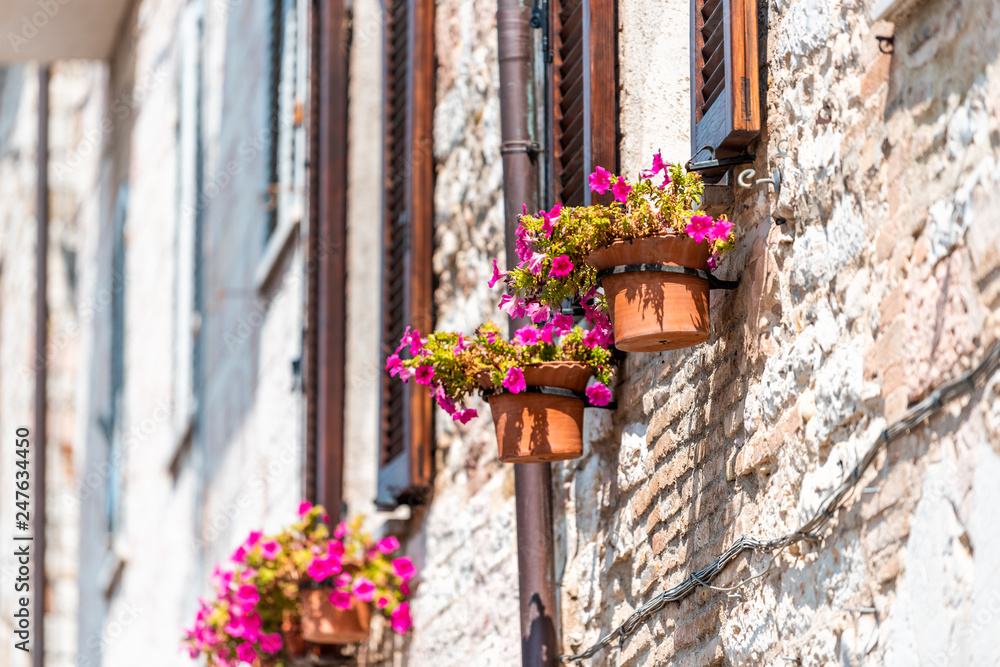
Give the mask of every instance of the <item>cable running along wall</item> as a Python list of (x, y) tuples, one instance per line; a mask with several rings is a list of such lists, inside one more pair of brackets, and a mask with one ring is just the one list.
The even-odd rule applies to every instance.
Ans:
[[(644, 623), (670, 603), (679, 601), (691, 594), (700, 586), (714, 588), (708, 584), (743, 552), (775, 553), (794, 543), (802, 541), (819, 542), (824, 538), (829, 523), (836, 515), (837, 511), (844, 508), (851, 493), (882, 451), (893, 441), (934, 415), (950, 402), (973, 392), (994, 372), (1000, 368), (1000, 341), (996, 341), (978, 367), (943, 385), (922, 401), (911, 407), (901, 419), (886, 427), (844, 481), (826, 497), (810, 520), (793, 532), (770, 540), (761, 540), (746, 534), (737, 540), (709, 566), (694, 572), (678, 585), (661, 593), (634, 612), (625, 622), (585, 651), (579, 654), (561, 656), (561, 662), (566, 663), (589, 658), (616, 640), (620, 645)], [(747, 578), (728, 590), (735, 590), (770, 571), (770, 565), (765, 571)]]

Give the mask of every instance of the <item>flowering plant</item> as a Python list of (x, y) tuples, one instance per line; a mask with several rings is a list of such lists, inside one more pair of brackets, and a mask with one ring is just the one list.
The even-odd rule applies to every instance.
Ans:
[(387, 361), (386, 368), (391, 375), (405, 382), (412, 378), (418, 383), (427, 386), (433, 398), (456, 421), (465, 423), (477, 415), (476, 409), (460, 407), (470, 395), (482, 388), (487, 377), (493, 387), (516, 393), (526, 390), (523, 368), (530, 365), (558, 361), (581, 363), (591, 367), (598, 381), (587, 388), (587, 396), (594, 405), (607, 405), (612, 397), (608, 386), (613, 374), (612, 356), (607, 346), (610, 341), (610, 328), (585, 331), (574, 325), (571, 317), (557, 313), (548, 323), (550, 308), (537, 305), (531, 316), (536, 323), (519, 328), (512, 341), (505, 340), (496, 324), (485, 323), (470, 337), (448, 332), (432, 332), (425, 337), (408, 327), (399, 346)]
[(375, 542), (361, 530), (362, 516), (340, 524), (330, 533), (323, 508), (304, 501), (299, 507), (299, 520), (277, 535), (267, 536), (253, 530), (225, 564), (217, 566), (211, 577), (216, 591), (210, 599), (199, 599), (199, 608), (193, 626), (185, 630), (184, 643), (193, 659), (204, 654), (210, 667), (230, 667), (263, 659), (282, 665), (289, 656), (284, 632), (299, 625), (300, 613), (298, 600), (299, 588), (310, 581), (331, 586), (330, 602), (338, 608), (350, 608), (352, 599), (373, 604), (388, 617), (394, 630), (404, 634), (411, 626), (409, 605), (405, 600), (409, 593), (408, 582), (417, 573), (409, 558), (389, 558), (400, 546), (395, 536)]
[(606, 304), (597, 292), (596, 270), (584, 261), (591, 251), (609, 245), (615, 240), (644, 238), (670, 232), (688, 236), (698, 242), (708, 243), (712, 254), (708, 264), (714, 268), (721, 254), (733, 248), (732, 223), (725, 219), (698, 214), (693, 205), (701, 200), (704, 187), (698, 174), (686, 171), (682, 166), (665, 163), (657, 152), (651, 169), (642, 172), (638, 181), (630, 182), (599, 167), (588, 178), (591, 191), (603, 194), (609, 190), (615, 195), (613, 203), (574, 207), (564, 207), (558, 204), (549, 211), (539, 211), (537, 215), (524, 214), (519, 217), (516, 246), (519, 263), (507, 275), (498, 271), (495, 261), (491, 285), (503, 278), (512, 294), (504, 296), (499, 308), (506, 310), (512, 308), (528, 310), (542, 306), (557, 306), (567, 299), (582, 295), (588, 319), (597, 326), (605, 325)]

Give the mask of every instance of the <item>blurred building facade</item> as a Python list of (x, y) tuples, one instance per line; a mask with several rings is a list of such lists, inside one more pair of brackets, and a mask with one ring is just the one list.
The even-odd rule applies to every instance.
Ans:
[[(274, 530), (290, 520), (302, 496), (334, 503), (336, 513), (368, 515), (373, 531), (398, 534), (422, 571), (413, 603), (414, 632), (403, 640), (375, 630), (367, 664), (514, 665), (521, 659), (513, 467), (499, 463), (489, 413), (458, 426), (414, 397), (389, 393), (382, 369), (393, 326), (407, 316), (440, 329), (467, 331), (494, 318), (501, 287), (487, 289), (493, 257), (503, 265), (504, 219), (497, 5), (491, 0), (323, 3), (336, 22), (328, 61), (317, 52), (317, 3), (301, 0), (146, 1), (89, 6), (117, 27), (72, 45), (74, 3), (37, 25), (34, 4), (2, 10), (10, 61), (79, 57), (54, 63), (51, 87), (48, 455), (47, 665), (187, 665), (177, 642), (215, 565), (252, 529)], [(1000, 336), (1000, 60), (999, 9), (989, 0), (953, 2), (766, 0), (750, 4), (695, 1), (697, 14), (740, 5), (756, 9), (761, 128), (747, 159), (760, 175), (782, 169), (782, 188), (730, 186), (715, 206), (736, 222), (737, 246), (717, 271), (741, 286), (712, 296), (713, 338), (695, 349), (627, 357), (616, 389), (617, 411), (587, 411), (585, 457), (552, 466), (558, 641), (563, 655), (583, 650), (620, 624), (640, 605), (711, 561), (745, 532), (765, 539), (794, 529), (842, 479), (884, 427), (942, 383), (971, 368)], [(1000, 461), (1000, 377), (893, 444), (825, 540), (783, 552), (769, 573), (739, 593), (700, 588), (585, 665), (989, 664), (999, 657), (1000, 571), (994, 566)], [(583, 197), (585, 175), (598, 163), (634, 178), (658, 149), (670, 161), (686, 161), (697, 149), (692, 138), (692, 4), (686, 0), (550, 2), (550, 67), (537, 31), (538, 88), (555, 101), (536, 121), (546, 197)], [(0, 421), (4, 438), (32, 416), (36, 66), (12, 63), (0, 76)], [(12, 647), (10, 561), (4, 559), (0, 655), (13, 667), (30, 663)], [(769, 556), (744, 556), (714, 583), (725, 588), (769, 567)], [(0, 462), (0, 512), (11, 511), (13, 455), (5, 447)], [(392, 416), (426, 409), (426, 434)], [(310, 142), (320, 122), (330, 122), (329, 144)], [(595, 34), (612, 44), (611, 59), (598, 60)], [(399, 274), (403, 254), (428, 273)], [(603, 96), (575, 96), (574, 77)], [(407, 292), (401, 312), (390, 306), (399, 288)]]

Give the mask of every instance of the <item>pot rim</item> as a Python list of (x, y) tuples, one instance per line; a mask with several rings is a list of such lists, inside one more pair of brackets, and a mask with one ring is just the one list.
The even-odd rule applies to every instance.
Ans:
[[(559, 361), (548, 361), (529, 364), (522, 368), (522, 371), (529, 369), (551, 371), (557, 371), (563, 368), (568, 370), (577, 369), (589, 369), (591, 377), (596, 372), (588, 365), (583, 362), (561, 360)], [(502, 387), (500, 388), (495, 388), (489, 376), (490, 371), (484, 370), (477, 374), (476, 378), (483, 390), (491, 391), (495, 394), (508, 393), (512, 393)]]

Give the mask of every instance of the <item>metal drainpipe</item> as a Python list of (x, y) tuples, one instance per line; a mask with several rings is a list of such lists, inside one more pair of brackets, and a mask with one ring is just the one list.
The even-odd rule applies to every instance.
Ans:
[[(534, 139), (531, 130), (535, 112), (533, 104), (537, 98), (533, 90), (533, 35), (530, 26), (532, 7), (519, 0), (498, 0), (498, 22), (502, 151), (504, 176), (505, 225), (505, 245), (508, 265), (512, 265), (515, 257), (515, 233), (518, 215), (525, 204), (532, 212), (538, 208), (538, 157), (531, 149)], [(514, 469), (516, 508), (522, 662), (522, 667), (552, 667), (557, 664), (558, 646), (558, 628), (555, 616), (555, 584), (553, 551), (550, 467), (548, 463), (517, 464)], [(517, 324), (511, 321), (512, 331)]]
[(35, 568), (33, 574), (34, 601), (33, 622), (34, 640), (31, 645), (33, 667), (44, 667), (44, 628), (46, 577), (45, 568), (46, 541), (45, 536), (46, 445), (47, 385), (47, 336), (48, 320), (47, 297), (47, 259), (49, 214), (48, 199), (49, 195), (48, 178), (49, 66), (39, 66), (38, 79), (38, 111), (36, 203), (37, 236), (36, 259), (35, 411), (34, 438), (34, 510), (33, 527)]

